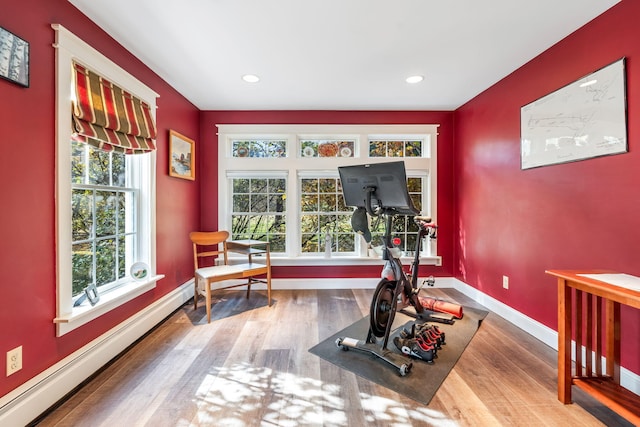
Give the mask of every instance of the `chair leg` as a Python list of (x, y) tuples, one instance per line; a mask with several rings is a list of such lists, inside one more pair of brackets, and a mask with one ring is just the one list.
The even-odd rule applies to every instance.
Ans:
[(271, 269), (269, 268), (267, 272), (266, 282), (268, 299), (268, 306), (271, 307)]
[(199, 294), (198, 288), (198, 284), (199, 280), (197, 276), (194, 279), (194, 310), (197, 310), (197, 302)]
[(248, 299), (250, 295), (250, 291), (252, 282), (253, 282), (253, 278), (250, 277), (247, 282), (247, 293), (246, 298)]
[(207, 323), (211, 323), (211, 288), (209, 283), (207, 281), (206, 286), (205, 294), (206, 296), (206, 307), (207, 319)]
[(269, 273), (266, 283), (267, 285), (268, 304), (269, 307), (271, 307), (271, 278)]

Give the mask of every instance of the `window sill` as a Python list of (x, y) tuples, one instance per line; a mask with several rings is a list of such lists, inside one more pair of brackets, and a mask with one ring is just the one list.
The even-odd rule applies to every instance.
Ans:
[(73, 307), (72, 312), (56, 317), (53, 321), (57, 326), (57, 336), (61, 336), (89, 322), (148, 291), (156, 287), (156, 282), (164, 277), (164, 275), (156, 275), (145, 281), (133, 282), (100, 295), (100, 300), (93, 306), (86, 302), (77, 307)]
[[(384, 265), (384, 260), (380, 257), (359, 257), (355, 256), (349, 257), (340, 257), (336, 256), (328, 258), (322, 256), (316, 257), (279, 257), (272, 254), (270, 260), (272, 266), (330, 266), (334, 265), (345, 266), (354, 265), (352, 266), (365, 265)], [(421, 265), (429, 265), (442, 266), (442, 258), (439, 256), (421, 256), (420, 261)], [(402, 257), (401, 262), (405, 265), (410, 265), (414, 257)], [(259, 260), (259, 258), (254, 259)]]

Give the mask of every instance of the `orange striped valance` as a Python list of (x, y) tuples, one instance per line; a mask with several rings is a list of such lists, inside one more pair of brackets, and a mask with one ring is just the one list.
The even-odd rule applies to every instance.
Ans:
[(80, 142), (86, 143), (105, 151), (123, 152), (127, 154), (137, 154), (155, 150), (156, 129), (149, 105), (102, 77), (79, 64), (73, 63), (73, 73), (76, 95), (72, 115), (74, 133), (73, 139)]

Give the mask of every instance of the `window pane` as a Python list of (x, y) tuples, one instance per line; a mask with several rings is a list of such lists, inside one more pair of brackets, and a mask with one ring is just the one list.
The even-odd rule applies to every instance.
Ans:
[(93, 238), (93, 192), (90, 190), (72, 190), (72, 241), (79, 241)]
[(233, 192), (236, 193), (249, 193), (250, 189), (249, 184), (250, 186), (250, 180), (248, 179), (234, 179), (233, 182)]
[(335, 211), (337, 203), (336, 202), (337, 197), (336, 194), (321, 194), (319, 198), (320, 199), (319, 204), (319, 210), (324, 212), (329, 211)]
[(85, 287), (93, 282), (93, 253), (92, 242), (84, 243), (72, 245), (72, 265), (73, 269), (72, 276), (72, 294), (74, 297), (82, 293)]
[(336, 252), (355, 252), (355, 241), (352, 233), (348, 234), (338, 234), (338, 236)]
[(269, 236), (270, 248), (270, 252), (275, 252), (284, 253), (286, 250), (286, 234), (273, 234)]
[(114, 239), (108, 239), (104, 240), (96, 241), (96, 285), (99, 286), (113, 282), (116, 278), (115, 271), (116, 273), (116, 247)]
[(300, 141), (300, 157), (354, 157), (354, 151), (355, 141), (350, 140), (306, 139)]
[(387, 157), (402, 157), (404, 153), (403, 145), (403, 141), (388, 141), (387, 144)]
[(386, 151), (386, 142), (384, 141), (370, 141), (369, 146), (369, 156), (372, 157), (386, 157), (387, 152)]
[(250, 199), (251, 201), (250, 212), (267, 212), (267, 198), (266, 194), (252, 194)]
[(268, 212), (286, 212), (286, 198), (284, 194), (278, 194), (274, 195), (269, 195), (269, 203)]
[(269, 157), (271, 158), (286, 157), (287, 153), (286, 150), (287, 140), (234, 140), (232, 143), (232, 157)]
[(125, 277), (127, 273), (126, 250), (126, 238), (123, 236), (119, 236), (117, 239), (118, 250), (117, 255), (118, 253), (118, 276), (117, 274), (118, 279)]
[(268, 180), (266, 179), (251, 179), (250, 182), (250, 192), (253, 193), (262, 193), (266, 192), (267, 188), (267, 184)]
[(318, 238), (318, 234), (301, 234), (301, 253), (316, 253), (319, 251)]
[(422, 141), (408, 141), (406, 142), (405, 151), (405, 157), (422, 157)]
[(125, 164), (126, 159), (124, 154), (120, 153), (112, 153), (111, 165), (112, 169), (112, 186), (124, 187), (126, 185)]
[(86, 145), (72, 140), (71, 149), (71, 182), (75, 184), (82, 184), (84, 183), (86, 167), (85, 156), (85, 151)]
[(409, 177), (407, 180), (407, 187), (409, 192), (419, 193), (422, 189), (422, 179), (420, 178), (415, 178)]
[(371, 140), (369, 143), (369, 157), (422, 157), (423, 153), (423, 142), (419, 140)]
[(319, 182), (319, 189), (320, 193), (331, 193), (329, 192), (335, 193), (336, 191), (336, 179), (332, 178), (330, 179), (320, 179)]
[(116, 234), (116, 202), (117, 200), (115, 192), (97, 191), (95, 200), (96, 204), (96, 237), (99, 237)]
[(301, 184), (302, 193), (317, 193), (318, 189), (318, 180), (316, 179), (302, 179), (301, 182), (302, 186)]
[(127, 223), (126, 214), (126, 209), (127, 205), (126, 200), (126, 193), (122, 192), (117, 193), (117, 219), (118, 233), (123, 235), (126, 231), (126, 221)]
[(318, 194), (302, 194), (301, 197), (301, 212), (318, 212)]
[(241, 194), (239, 195), (234, 195), (233, 198), (233, 211), (236, 212), (249, 212), (249, 208), (250, 202), (249, 204), (250, 196), (247, 194)]
[(418, 211), (422, 211), (422, 198), (420, 194), (410, 194), (410, 197), (414, 205), (418, 210)]
[(89, 183), (91, 184), (108, 186), (110, 183), (110, 158), (109, 153), (90, 147), (89, 148)]

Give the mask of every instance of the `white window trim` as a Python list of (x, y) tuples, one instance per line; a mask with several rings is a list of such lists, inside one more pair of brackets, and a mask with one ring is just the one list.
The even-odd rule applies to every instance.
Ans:
[(56, 213), (57, 297), (56, 314), (57, 336), (61, 336), (89, 322), (155, 287), (155, 282), (165, 276), (156, 274), (156, 244), (155, 205), (156, 153), (143, 154), (148, 158), (142, 161), (140, 173), (148, 176), (147, 185), (141, 193), (138, 207), (140, 216), (150, 221), (141, 221), (138, 238), (147, 237), (146, 241), (140, 242), (140, 259), (149, 265), (151, 272), (149, 279), (145, 281), (132, 281), (104, 294), (100, 294), (100, 300), (94, 307), (86, 303), (78, 307), (73, 307), (72, 288), (71, 219), (71, 146), (70, 141), (72, 132), (70, 116), (72, 75), (72, 60), (82, 64), (129, 91), (150, 105), (152, 113), (155, 117), (156, 99), (159, 95), (93, 48), (59, 24), (52, 24), (56, 37), (54, 45), (56, 52)]
[[(268, 162), (273, 162), (273, 170), (288, 170), (287, 194), (299, 195), (298, 180), (299, 176), (310, 176), (315, 173), (323, 176), (338, 177), (337, 166), (346, 165), (378, 163), (403, 160), (407, 169), (407, 175), (414, 173), (425, 177), (425, 170), (429, 188), (429, 200), (423, 201), (423, 206), (429, 207), (422, 214), (429, 214), (437, 224), (437, 133), (438, 125), (292, 125), (264, 124), (260, 125), (240, 124), (218, 124), (218, 176), (219, 182), (218, 205), (218, 230), (231, 230), (230, 217), (231, 199), (228, 178), (237, 175), (235, 171), (244, 171), (251, 170), (254, 175), (263, 170), (269, 174)], [(299, 249), (294, 249), (288, 257), (272, 255), (271, 261), (272, 265), (286, 266), (321, 265), (373, 265), (384, 264), (380, 257), (360, 256), (337, 256), (326, 258), (312, 254), (293, 253)], [(426, 145), (423, 157), (369, 157), (368, 138), (403, 139), (423, 139), (426, 135), (429, 140)], [(342, 139), (355, 141), (355, 157), (341, 158), (305, 158), (300, 156), (296, 142), (301, 139)], [(233, 158), (231, 151), (231, 141), (241, 139), (277, 139), (287, 140), (287, 158)], [(441, 265), (441, 257), (437, 255), (437, 240), (430, 242), (429, 248), (424, 248), (425, 255), (420, 257), (422, 263), (429, 265)], [(287, 216), (294, 219), (293, 226), (298, 222), (298, 209), (296, 197), (287, 197)], [(287, 232), (287, 247), (297, 248), (298, 233)]]

